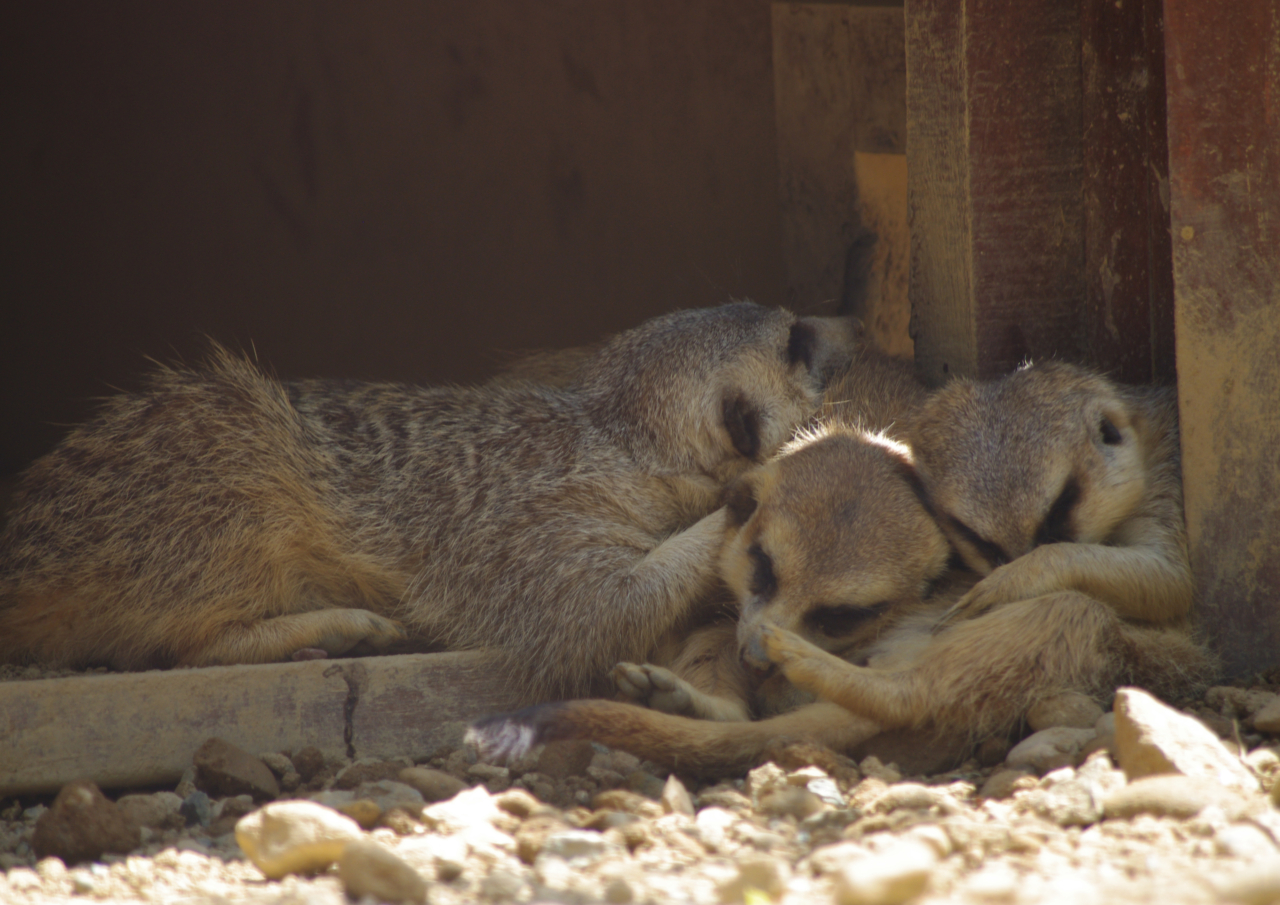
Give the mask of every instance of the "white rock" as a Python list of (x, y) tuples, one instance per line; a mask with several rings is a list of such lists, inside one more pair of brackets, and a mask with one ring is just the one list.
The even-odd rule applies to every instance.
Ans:
[(1064, 727), (1054, 727), (1037, 732), (1022, 741), (1009, 752), (1006, 758), (1007, 766), (1014, 769), (1028, 769), (1040, 774), (1072, 764), (1083, 748), (1097, 736), (1095, 730)]
[(384, 812), (396, 807), (401, 807), (417, 814), (423, 807), (425, 802), (422, 793), (408, 784), (392, 780), (380, 780), (361, 784), (353, 790), (354, 799), (359, 800), (371, 800)]
[(937, 807), (943, 814), (951, 814), (960, 811), (961, 807), (949, 793), (942, 789), (917, 783), (899, 783), (888, 788), (871, 802), (866, 809), (869, 813), (887, 813), (898, 809), (927, 810)]
[(1256, 826), (1249, 824), (1235, 824), (1224, 829), (1217, 833), (1214, 842), (1218, 853), (1237, 857), (1247, 860), (1256, 860), (1278, 856), (1276, 846), (1268, 834)]
[(1280, 696), (1273, 696), (1275, 699), (1268, 703), (1257, 711), (1252, 718), (1252, 724), (1257, 731), (1272, 734), (1280, 733)]
[(838, 808), (844, 807), (846, 802), (836, 782), (828, 777), (824, 776), (809, 781), (806, 785), (807, 790), (812, 793), (825, 803)]
[(235, 826), (236, 841), (252, 862), (270, 879), (279, 879), (291, 873), (308, 874), (321, 870), (337, 860), (348, 843), (361, 838), (361, 830), (354, 821), (327, 807), (308, 801), (272, 802), (240, 819)]
[(348, 895), (356, 900), (369, 896), (380, 902), (404, 902), (425, 903), (427, 896), (427, 884), (415, 870), (386, 848), (372, 841), (359, 840), (346, 844), (338, 863), (338, 875)]
[(761, 798), (787, 785), (785, 773), (776, 764), (767, 763), (748, 772), (746, 783), (746, 794), (757, 804)]
[(767, 856), (752, 856), (737, 862), (737, 872), (727, 880), (717, 884), (721, 902), (730, 903), (744, 902), (752, 891), (763, 892), (772, 902), (782, 897), (791, 874), (789, 865), (779, 858)]
[(660, 802), (666, 813), (680, 813), (689, 816), (694, 816), (694, 809), (692, 800), (685, 786), (675, 775), (671, 773), (666, 781)]
[(515, 872), (504, 868), (496, 868), (480, 883), (480, 893), (486, 899), (496, 902), (505, 902), (517, 900), (526, 885), (524, 878)]
[(1128, 688), (1117, 692), (1115, 707), (1116, 721), (1116, 757), (1130, 782), (1139, 777), (1171, 773), (1211, 779), (1226, 787), (1249, 793), (1260, 791), (1259, 782), (1248, 768), (1225, 748), (1214, 734), (1196, 719), (1174, 710), (1140, 689)]
[(713, 851), (723, 850), (727, 843), (726, 833), (729, 827), (736, 823), (739, 819), (736, 814), (718, 807), (708, 807), (697, 813), (695, 824), (700, 839), (705, 846)]
[(861, 858), (843, 865), (836, 871), (835, 900), (840, 905), (898, 905), (924, 892), (938, 858), (935, 850), (926, 843), (914, 840), (902, 840), (894, 843), (870, 857)]
[(458, 793), (452, 799), (429, 806), (423, 812), (422, 817), (427, 826), (433, 829), (454, 832), (468, 828), (484, 825), (491, 825), (503, 817), (503, 813), (493, 799), (492, 795), (481, 785)]
[(547, 835), (539, 856), (555, 857), (568, 861), (591, 863), (599, 860), (607, 855), (619, 853), (617, 847), (611, 843), (600, 833), (581, 830), (565, 830)]
[(863, 776), (878, 779), (888, 784), (898, 783), (902, 778), (902, 774), (895, 764), (884, 765), (875, 755), (869, 755), (858, 765)]
[(807, 859), (812, 870), (818, 875), (834, 873), (846, 864), (867, 857), (869, 853), (866, 847), (854, 842), (842, 842), (816, 848)]

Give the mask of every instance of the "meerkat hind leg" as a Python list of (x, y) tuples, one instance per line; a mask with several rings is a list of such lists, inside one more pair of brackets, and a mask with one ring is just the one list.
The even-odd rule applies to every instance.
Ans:
[(216, 637), (208, 644), (184, 656), (180, 665), (195, 666), (279, 662), (294, 658), (307, 659), (351, 653), (376, 653), (405, 638), (405, 630), (396, 622), (366, 610), (347, 608), (328, 608), (274, 617), (247, 625), (229, 625), (218, 628)]

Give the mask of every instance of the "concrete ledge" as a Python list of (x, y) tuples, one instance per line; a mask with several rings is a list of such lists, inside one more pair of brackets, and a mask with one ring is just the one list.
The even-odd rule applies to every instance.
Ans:
[(515, 691), (484, 652), (409, 655), (105, 675), (0, 683), (0, 794), (52, 792), (73, 779), (90, 779), (106, 789), (176, 783), (200, 744), (216, 735), (253, 753), (315, 746), (327, 756), (428, 756), (448, 737), (449, 723), (516, 708), (530, 702)]

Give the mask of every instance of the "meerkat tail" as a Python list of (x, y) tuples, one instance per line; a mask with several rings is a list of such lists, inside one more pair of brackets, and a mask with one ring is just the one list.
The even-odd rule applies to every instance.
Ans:
[(745, 771), (761, 762), (769, 745), (781, 740), (810, 741), (838, 751), (846, 751), (882, 731), (882, 726), (831, 703), (812, 704), (773, 718), (752, 722), (715, 722), (668, 714), (629, 704), (603, 700), (580, 700), (531, 707), (512, 713), (493, 716), (472, 724), (465, 739), (486, 759), (510, 760), (525, 754), (538, 744), (564, 739), (587, 739), (626, 751), (669, 768), (700, 774), (725, 774)]

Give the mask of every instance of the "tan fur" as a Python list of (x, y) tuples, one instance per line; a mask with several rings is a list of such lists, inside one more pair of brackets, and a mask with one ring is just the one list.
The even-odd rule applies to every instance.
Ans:
[(571, 387), (508, 386), (431, 388), (321, 380), (278, 382), (247, 361), (218, 349), (200, 370), (161, 368), (143, 394), (118, 396), (25, 474), (0, 544), (0, 661), (80, 665), (104, 663), (123, 668), (278, 660), (312, 647), (330, 654), (388, 648), (408, 633), (415, 643), (459, 649), (496, 647), (506, 652), (533, 699), (584, 693), (618, 660), (639, 658), (694, 611), (716, 582), (714, 559), (723, 537), (722, 486), (743, 470), (771, 455), (819, 406), (823, 373), (848, 353), (848, 325), (742, 303), (660, 317), (612, 339), (579, 367)]
[[(793, 737), (849, 751), (887, 730), (914, 728), (944, 743), (971, 742), (1014, 731), (1032, 703), (1069, 690), (1105, 699), (1121, 684), (1137, 684), (1172, 698), (1211, 679), (1215, 665), (1178, 616), (1152, 626), (1132, 617), (1125, 592), (1152, 597), (1146, 587), (1132, 588), (1130, 575), (1111, 576), (1104, 540), (1142, 539), (1140, 528), (1154, 524), (1157, 545), (1179, 535), (1175, 425), (1159, 392), (1123, 389), (1080, 369), (1057, 365), (1018, 373), (988, 386), (947, 388), (907, 422), (918, 444), (941, 438), (956, 449), (920, 451), (919, 462), (932, 465), (923, 486), (940, 492), (934, 504), (944, 513), (959, 512), (1025, 559), (1044, 547), (1033, 546), (1069, 472), (1082, 488), (1060, 528), (1078, 540), (1052, 544), (1080, 554), (1064, 561), (1091, 564), (1102, 572), (1083, 583), (1075, 569), (1039, 577), (1038, 593), (977, 611), (973, 617), (952, 622), (953, 603), (970, 601), (991, 576), (955, 573), (940, 581), (948, 545), (916, 495), (899, 451), (835, 429), (799, 445), (773, 463), (742, 477), (730, 494), (728, 535), (720, 569), (742, 602), (740, 638), (743, 655), (760, 667), (775, 663), (795, 686), (827, 700), (755, 723), (716, 724), (580, 702), (483, 724), (474, 737), (497, 751), (510, 743), (514, 726), (530, 727), (533, 738), (583, 735), (698, 772), (723, 772), (753, 765), (774, 738)], [(1104, 411), (1122, 437), (1121, 444), (1095, 443), (1091, 430), (1060, 436), (1082, 422), (1099, 426)], [(1189, 574), (1184, 548), (1164, 566)], [(880, 602), (882, 615), (859, 624), (855, 616)], [(1135, 447), (1119, 457), (1099, 448), (1125, 444)], [(1111, 589), (1097, 598), (1080, 587)]]

